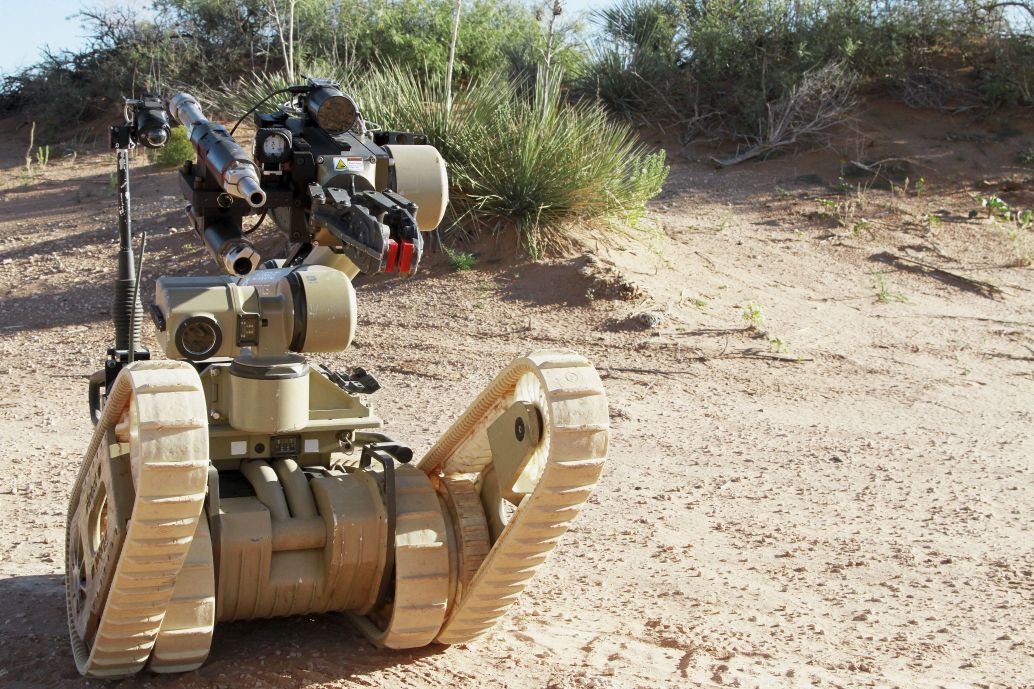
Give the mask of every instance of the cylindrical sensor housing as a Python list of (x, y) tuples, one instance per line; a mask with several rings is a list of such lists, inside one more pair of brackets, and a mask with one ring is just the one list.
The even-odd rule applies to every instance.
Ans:
[(236, 429), (247, 432), (269, 434), (277, 434), (301, 430), (309, 424), (309, 366), (301, 356), (286, 355), (275, 359), (264, 357), (260, 361), (241, 355), (230, 366), (231, 396), (228, 422)]
[(356, 103), (339, 89), (336, 84), (327, 80), (309, 80), (313, 87), (307, 95), (305, 101), (306, 109), (311, 117), (315, 120), (318, 126), (332, 132), (342, 132), (350, 130), (355, 122), (358, 115), (358, 109)]
[(346, 275), (332, 268), (318, 265), (308, 265), (291, 270), (278, 283), (278, 290), (291, 305), (293, 313), (293, 330), (290, 341), (290, 351), (302, 353), (343, 351), (349, 346), (356, 330), (356, 317), (357, 313), (354, 288)]
[(437, 228), (443, 218), (448, 202), (448, 180), (445, 162), (435, 147), (428, 145), (392, 145), (385, 146), (392, 158), (393, 190), (415, 203), (417, 207), (415, 218), (420, 231), (431, 231)]

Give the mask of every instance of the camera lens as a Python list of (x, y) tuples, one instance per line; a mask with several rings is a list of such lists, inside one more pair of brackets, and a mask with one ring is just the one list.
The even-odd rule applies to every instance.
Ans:
[(179, 326), (175, 334), (175, 343), (181, 354), (185, 358), (192, 361), (199, 361), (209, 358), (221, 347), (222, 339), (222, 333), (217, 322), (209, 316), (197, 315), (185, 319)]
[(144, 133), (144, 137), (145, 145), (152, 148), (160, 148), (167, 142), (169, 135), (168, 129), (164, 127), (157, 127), (149, 130)]

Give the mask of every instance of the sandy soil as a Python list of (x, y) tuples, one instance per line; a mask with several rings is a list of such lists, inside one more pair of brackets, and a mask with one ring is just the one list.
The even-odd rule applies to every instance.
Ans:
[[(584, 513), (511, 613), (490, 634), (470, 645), (405, 652), (376, 651), (336, 615), (219, 625), (211, 659), (200, 671), (179, 677), (139, 676), (120, 687), (509, 687), (553, 689), (622, 689), (664, 687), (1034, 687), (1034, 533), (1034, 318), (1031, 269), (1017, 260), (1034, 247), (1034, 233), (989, 220), (975, 197), (997, 195), (1020, 209), (1034, 207), (1033, 172), (1010, 162), (1034, 130), (1021, 116), (949, 117), (881, 105), (838, 147), (715, 172), (703, 150), (672, 148), (672, 178), (651, 212), (654, 235), (594, 248), (591, 255), (526, 265), (485, 243), (475, 271), (453, 273), (439, 254), (416, 279), (370, 278), (359, 287), (360, 332), (353, 350), (323, 359), (339, 367), (364, 365), (385, 385), (373, 399), (390, 432), (422, 452), (509, 359), (534, 347), (569, 347), (591, 357), (603, 374), (612, 405), (612, 455), (600, 485)], [(22, 133), (8, 128), (0, 153), (5, 183), (0, 192), (0, 527), (0, 687), (102, 686), (78, 678), (68, 649), (62, 583), (65, 504), (90, 428), (86, 405), (86, 376), (98, 368), (112, 333), (108, 316), (115, 241), (108, 156), (98, 153), (56, 160), (31, 180), (20, 176)], [(148, 293), (155, 274), (213, 270), (182, 216), (172, 173), (153, 169), (141, 157), (134, 169), (135, 218), (149, 236)], [(910, 159), (894, 190), (850, 176), (838, 191), (840, 162), (893, 157)]]

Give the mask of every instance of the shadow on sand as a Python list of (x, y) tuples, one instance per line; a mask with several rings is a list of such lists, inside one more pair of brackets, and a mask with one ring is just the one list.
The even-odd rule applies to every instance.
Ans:
[[(245, 621), (217, 624), (211, 656), (199, 670), (181, 675), (158, 675), (145, 671), (120, 683), (118, 687), (241, 687), (298, 685), (338, 681), (356, 678), (398, 665), (405, 665), (439, 652), (443, 647), (433, 646), (411, 651), (397, 651), (375, 648), (350, 626), (342, 614), (332, 613), (270, 620)], [(8, 689), (37, 689), (45, 687), (113, 686), (101, 681), (84, 682), (76, 670), (70, 650), (66, 620), (63, 575), (50, 574), (15, 577), (0, 580), (0, 685)]]

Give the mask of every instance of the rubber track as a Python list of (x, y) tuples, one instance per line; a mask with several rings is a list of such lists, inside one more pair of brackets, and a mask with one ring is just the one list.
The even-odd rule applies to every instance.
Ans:
[(215, 621), (215, 581), (212, 543), (207, 516), (202, 512), (198, 519), (196, 531), (185, 561), (176, 580), (175, 588), (156, 639), (148, 668), (153, 672), (164, 673), (188, 672), (199, 668), (206, 660), (210, 650)]
[(73, 523), (85, 478), (100, 463), (106, 436), (135, 401), (135, 424), (131, 424), (131, 455), (136, 493), (132, 513), (96, 632), (91, 643), (79, 636), (73, 616), (73, 583), (66, 577), (69, 628), (76, 664), (83, 676), (113, 678), (135, 674), (147, 663), (176, 586), (176, 582), (192, 544), (204, 502), (209, 460), (205, 396), (197, 373), (188, 363), (169, 361), (141, 361), (125, 367), (112, 386), (101, 420), (94, 433), (71, 497), (67, 533), (69, 538), (78, 537), (78, 524)]
[(491, 459), (480, 452), (460, 453), (465, 444), (478, 448), (484, 444), (481, 436), (490, 422), (510, 404), (519, 380), (530, 373), (538, 379), (545, 402), (542, 412), (544, 425), (541, 446), (545, 453), (542, 472), (533, 491), (525, 497), (471, 581), (465, 595), (450, 608), (450, 616), (435, 639), (442, 644), (466, 643), (491, 627), (505, 613), (568, 528), (591, 493), (606, 460), (609, 435), (609, 417), (606, 396), (598, 374), (587, 360), (571, 351), (538, 351), (515, 361), (495, 379), (417, 465), (425, 473), (447, 477), (485, 471)]

